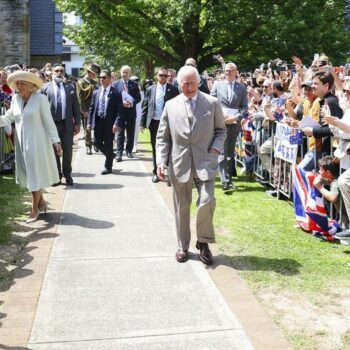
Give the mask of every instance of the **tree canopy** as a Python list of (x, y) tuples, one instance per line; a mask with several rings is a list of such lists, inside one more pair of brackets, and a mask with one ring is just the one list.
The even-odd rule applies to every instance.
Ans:
[(227, 60), (233, 60), (239, 67), (252, 68), (277, 57), (289, 60), (292, 55), (297, 55), (307, 62), (311, 61), (314, 53), (326, 53), (335, 64), (344, 62), (349, 49), (350, 37), (348, 27), (348, 2), (336, 0), (266, 0), (260, 1), (250, 0), (122, 0), (54, 0), (61, 11), (72, 12), (81, 17), (84, 23), (80, 27), (69, 28), (68, 36), (84, 48), (91, 50), (112, 64), (128, 63), (138, 65), (145, 63), (179, 68), (189, 56), (197, 59), (200, 71), (215, 64), (213, 55), (220, 53)]

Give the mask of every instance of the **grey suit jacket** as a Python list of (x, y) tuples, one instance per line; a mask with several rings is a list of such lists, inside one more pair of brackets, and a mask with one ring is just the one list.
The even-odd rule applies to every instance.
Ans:
[(157, 161), (158, 166), (167, 164), (169, 159), (169, 175), (172, 181), (180, 183), (184, 183), (188, 181), (191, 175), (191, 170), (195, 170), (199, 179), (203, 181), (214, 179), (218, 169), (218, 156), (208, 152), (210, 148), (214, 148), (221, 152), (226, 136), (226, 129), (221, 107), (217, 99), (199, 91), (194, 112), (194, 118), (192, 128), (190, 126), (185, 104), (185, 96), (181, 94), (167, 102), (165, 106), (158, 130), (156, 147)]
[[(65, 91), (66, 97), (65, 124), (65, 128), (67, 132), (74, 132), (74, 125), (81, 125), (81, 117), (80, 108), (75, 87), (73, 84), (67, 83), (63, 83)], [(55, 108), (55, 98), (54, 94), (53, 83), (51, 82), (45, 84), (42, 89), (42, 93), (47, 96), (50, 104), (50, 108), (53, 120), (55, 120), (56, 111)]]
[[(212, 89), (211, 95), (217, 97), (222, 107), (237, 109), (239, 109), (239, 122), (241, 119), (243, 114), (248, 111), (248, 106), (247, 89), (245, 85), (237, 82), (235, 82), (233, 92), (229, 100), (227, 82), (226, 80), (224, 81), (216, 81)], [(239, 123), (233, 124), (233, 128), (239, 131), (241, 128)]]

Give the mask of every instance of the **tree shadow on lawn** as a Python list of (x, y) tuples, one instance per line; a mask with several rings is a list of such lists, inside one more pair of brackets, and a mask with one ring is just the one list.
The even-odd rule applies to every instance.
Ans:
[(281, 259), (273, 258), (269, 258), (254, 256), (246, 255), (248, 256), (230, 256), (222, 254), (213, 257), (214, 264), (208, 268), (215, 269), (219, 266), (228, 266), (240, 271), (273, 271), (282, 275), (288, 276), (292, 276), (300, 273), (299, 268), (303, 266), (298, 262), (296, 260), (283, 258)]

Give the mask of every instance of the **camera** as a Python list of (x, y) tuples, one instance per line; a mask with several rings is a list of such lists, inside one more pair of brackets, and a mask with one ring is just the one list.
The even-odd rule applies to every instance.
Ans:
[(326, 66), (327, 65), (327, 61), (323, 60), (322, 61), (318, 61), (317, 65), (320, 66)]

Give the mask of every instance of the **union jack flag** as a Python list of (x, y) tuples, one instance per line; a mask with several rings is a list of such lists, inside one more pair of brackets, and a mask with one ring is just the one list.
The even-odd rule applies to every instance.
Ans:
[(329, 241), (335, 241), (334, 235), (340, 231), (340, 226), (336, 220), (329, 220), (322, 195), (313, 185), (313, 182), (316, 174), (311, 172), (306, 172), (302, 169), (299, 169), (295, 163), (292, 168), (293, 182), (293, 200), (295, 213), (298, 224), (304, 230), (311, 233), (316, 237)]

